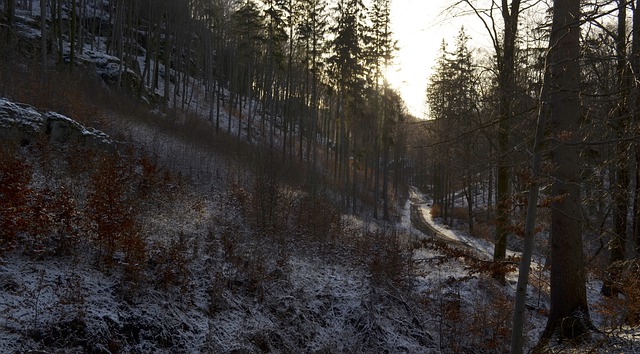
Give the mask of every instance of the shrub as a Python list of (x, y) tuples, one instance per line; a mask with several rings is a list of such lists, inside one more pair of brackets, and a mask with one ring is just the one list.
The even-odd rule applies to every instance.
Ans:
[(255, 175), (251, 197), (251, 219), (253, 223), (261, 233), (272, 236), (284, 230), (286, 223), (286, 216), (282, 214), (282, 195), (280, 191), (281, 184), (279, 180), (280, 170), (276, 163), (271, 163), (275, 158), (267, 159), (262, 162), (258, 162), (258, 167)]
[(468, 208), (464, 207), (455, 207), (453, 210), (453, 218), (461, 220), (469, 221), (469, 215)]
[(341, 216), (338, 207), (333, 204), (328, 198), (322, 197), (314, 198), (310, 196), (305, 196), (299, 200), (295, 220), (296, 229), (298, 233), (307, 237), (313, 242), (318, 242), (323, 245), (331, 241), (333, 235), (337, 235), (341, 233)]
[(395, 228), (390, 230), (381, 230), (365, 235), (371, 239), (371, 243), (369, 249), (369, 268), (374, 282), (380, 284), (392, 284), (395, 286), (404, 286), (409, 278), (411, 269), (412, 252), (402, 240), (402, 236)]
[(111, 265), (112, 259), (116, 251), (127, 251), (132, 252), (134, 248), (141, 252), (140, 245), (134, 247), (130, 244), (138, 235), (132, 199), (127, 193), (127, 189), (130, 185), (130, 174), (131, 168), (115, 157), (102, 157), (91, 180), (91, 191), (89, 195), (85, 211), (89, 224), (90, 231), (98, 245), (101, 253), (108, 265)]
[(620, 293), (613, 296), (604, 297), (597, 302), (594, 306), (595, 311), (601, 315), (606, 327), (619, 327), (625, 324), (637, 327), (640, 323), (640, 262), (638, 260), (625, 262), (620, 265), (621, 273), (620, 282), (614, 285)]
[(434, 218), (441, 217), (442, 215), (441, 205), (437, 203), (435, 203), (431, 206), (430, 210), (431, 216)]
[(29, 221), (27, 217), (28, 206), (28, 202), (31, 197), (32, 190), (29, 186), (32, 174), (32, 170), (30, 165), (22, 161), (16, 156), (15, 152), (4, 149), (0, 149), (0, 254), (14, 248), (17, 234), (28, 229)]

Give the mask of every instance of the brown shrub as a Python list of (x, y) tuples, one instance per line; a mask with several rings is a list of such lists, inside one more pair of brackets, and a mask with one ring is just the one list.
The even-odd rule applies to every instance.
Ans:
[(32, 191), (29, 185), (31, 180), (32, 172), (31, 166), (18, 158), (15, 152), (4, 149), (0, 149), (0, 254), (13, 248), (15, 245), (17, 234), (28, 229), (29, 222), (28, 217), (28, 202), (31, 197)]
[(493, 241), (493, 230), (490, 224), (486, 223), (482, 222), (484, 223), (478, 223), (474, 224), (473, 231), (471, 234), (473, 237), (486, 240)]
[(640, 262), (636, 260), (622, 263), (620, 268), (624, 268), (619, 282), (615, 286), (620, 293), (613, 296), (603, 297), (593, 306), (595, 311), (601, 315), (606, 327), (619, 327), (626, 324), (637, 327), (640, 323)]
[(157, 284), (166, 290), (176, 286), (183, 294), (187, 290), (186, 286), (189, 280), (187, 246), (186, 238), (184, 234), (180, 233), (177, 238), (167, 243), (155, 243), (153, 246), (153, 256), (151, 259), (152, 271)]
[(464, 207), (455, 207), (453, 210), (453, 218), (461, 220), (469, 221), (469, 217), (468, 208)]
[(477, 293), (471, 297), (461, 297), (460, 288), (467, 282), (476, 279), (471, 277), (454, 278), (443, 279), (440, 299), (436, 305), (441, 316), (442, 327), (447, 329), (439, 334), (444, 337), (443, 341), (453, 353), (477, 352), (482, 353), (499, 353), (507, 351), (511, 332), (512, 303), (503, 291), (501, 287), (491, 280), (483, 278), (477, 279), (476, 289)]
[(310, 196), (306, 196), (299, 201), (297, 211), (295, 218), (295, 225), (298, 233), (309, 238), (313, 242), (318, 242), (322, 244), (333, 241), (334, 236), (341, 233), (341, 216), (338, 207), (333, 204), (328, 198), (322, 197), (318, 197), (314, 198)]
[(431, 206), (430, 210), (431, 216), (434, 218), (441, 217), (442, 215), (441, 205), (437, 203), (435, 203)]
[(401, 238), (403, 237), (395, 228), (390, 230), (382, 230), (364, 235), (371, 240), (369, 248), (369, 268), (374, 282), (380, 284), (391, 284), (402, 287), (406, 284), (407, 279), (409, 279), (412, 265), (411, 251)]
[(123, 246), (138, 234), (132, 198), (127, 194), (127, 190), (130, 186), (130, 166), (126, 166), (120, 159), (108, 156), (99, 160), (96, 170), (92, 177), (91, 190), (88, 199), (85, 212), (89, 223), (90, 230), (107, 264), (110, 265), (115, 252), (124, 250)]

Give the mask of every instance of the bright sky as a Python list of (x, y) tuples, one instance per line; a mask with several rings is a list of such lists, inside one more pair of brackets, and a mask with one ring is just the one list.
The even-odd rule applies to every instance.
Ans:
[(398, 42), (399, 50), (396, 54), (395, 65), (389, 69), (387, 77), (393, 87), (399, 90), (410, 112), (418, 118), (425, 118), (424, 109), (425, 92), (427, 81), (435, 62), (441, 42), (444, 38), (450, 46), (454, 44), (454, 39), (463, 24), (467, 35), (471, 37), (470, 46), (475, 47), (474, 40), (479, 39), (486, 36), (481, 27), (477, 18), (470, 16), (463, 18), (455, 18), (444, 10), (456, 0), (392, 0), (392, 25), (395, 38)]

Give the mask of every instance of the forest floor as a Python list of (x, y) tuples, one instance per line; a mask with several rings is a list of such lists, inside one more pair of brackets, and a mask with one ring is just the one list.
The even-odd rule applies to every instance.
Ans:
[[(593, 272), (589, 272), (586, 286), (588, 299), (591, 310), (591, 319), (597, 330), (590, 339), (574, 348), (562, 343), (552, 345), (553, 352), (561, 352), (640, 353), (640, 328), (627, 325), (625, 319), (625, 306), (629, 306), (629, 300), (622, 294), (612, 299), (605, 298), (599, 293), (603, 283)], [(460, 250), (465, 254), (483, 260), (491, 260), (493, 256), (493, 243), (489, 240), (471, 236), (465, 229), (466, 223), (455, 229), (443, 223), (442, 218), (434, 218), (431, 209), (433, 201), (429, 196), (414, 187), (410, 187), (410, 196), (404, 211), (403, 226), (410, 229), (412, 234), (423, 240), (439, 240), (452, 248)], [(539, 255), (532, 262), (527, 298), (527, 316), (528, 328), (524, 331), (530, 345), (535, 342), (544, 329), (549, 308), (549, 274), (544, 257)], [(515, 297), (518, 272), (515, 268), (506, 275), (507, 285), (501, 289), (508, 298)], [(507, 250), (507, 256), (516, 260), (522, 255), (519, 251)], [(469, 298), (474, 298), (474, 294), (469, 294)], [(513, 307), (512, 303), (507, 305)]]

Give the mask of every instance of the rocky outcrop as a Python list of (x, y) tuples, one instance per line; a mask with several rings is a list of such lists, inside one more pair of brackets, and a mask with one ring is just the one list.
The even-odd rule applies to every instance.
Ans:
[(53, 112), (42, 113), (31, 106), (12, 102), (0, 97), (0, 140), (5, 144), (14, 144), (25, 146), (41, 142), (45, 142), (55, 147), (76, 146), (93, 147), (105, 150), (115, 150), (115, 145), (108, 135), (100, 131), (90, 128), (86, 128), (77, 122), (63, 115)]

